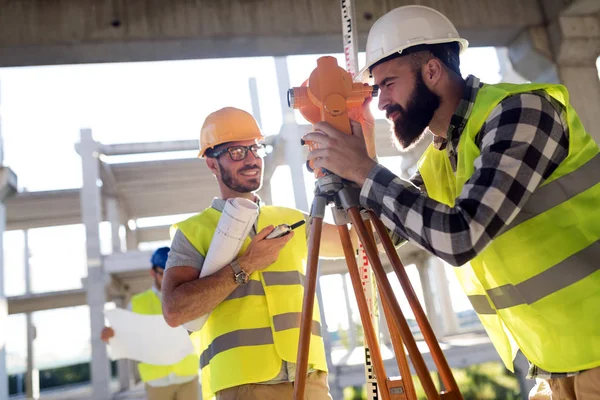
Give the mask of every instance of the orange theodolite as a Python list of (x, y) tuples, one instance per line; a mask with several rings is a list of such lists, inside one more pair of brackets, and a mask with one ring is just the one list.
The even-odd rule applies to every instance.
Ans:
[[(298, 109), (303, 116), (310, 122), (314, 124), (320, 121), (325, 121), (344, 133), (351, 134), (349, 111), (354, 108), (360, 108), (365, 100), (370, 97), (377, 97), (379, 87), (353, 82), (351, 74), (338, 65), (336, 58), (329, 56), (322, 56), (317, 61), (317, 66), (311, 74), (308, 80), (303, 83), (301, 87), (294, 87), (288, 90), (288, 104), (291, 108)], [(326, 175), (327, 171), (314, 170), (311, 161), (307, 165), (310, 171), (314, 171), (316, 178)], [(307, 142), (310, 150), (316, 149), (315, 144)]]

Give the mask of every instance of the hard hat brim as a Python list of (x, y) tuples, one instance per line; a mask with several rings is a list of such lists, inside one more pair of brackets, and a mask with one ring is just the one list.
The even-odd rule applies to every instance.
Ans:
[(374, 65), (385, 58), (395, 53), (400, 53), (407, 49), (418, 45), (450, 43), (453, 42), (458, 42), (460, 47), (460, 55), (467, 49), (469, 44), (468, 40), (461, 38), (444, 39), (427, 40), (423, 40), (411, 43), (405, 46), (400, 47), (384, 54), (371, 62), (360, 70), (356, 75), (353, 82), (367, 83), (372, 84), (372, 77), (370, 73), (369, 69)]

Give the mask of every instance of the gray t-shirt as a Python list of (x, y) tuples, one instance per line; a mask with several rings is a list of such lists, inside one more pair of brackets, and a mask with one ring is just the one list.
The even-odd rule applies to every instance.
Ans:
[(201, 271), (205, 258), (191, 243), (180, 230), (177, 230), (173, 238), (166, 265), (166, 269), (176, 266), (186, 266), (193, 267)]
[[(168, 259), (166, 265), (166, 269), (178, 266), (186, 266), (193, 267), (201, 271), (205, 258), (193, 245), (185, 236), (181, 231), (177, 230), (173, 238), (171, 245), (171, 249), (168, 254)], [(283, 361), (281, 369), (277, 376), (270, 380), (265, 382), (256, 382), (264, 384), (275, 384), (285, 382), (293, 382), (295, 379), (296, 364), (294, 363)], [(226, 201), (222, 199), (214, 198), (211, 207), (222, 212), (224, 208)], [(256, 234), (256, 222), (249, 236), (252, 237)], [(311, 368), (309, 372), (315, 371)]]

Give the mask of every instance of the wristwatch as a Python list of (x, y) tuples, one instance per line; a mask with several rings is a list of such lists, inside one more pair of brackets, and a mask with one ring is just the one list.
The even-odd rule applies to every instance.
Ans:
[(249, 279), (249, 275), (242, 269), (238, 261), (237, 260), (233, 260), (230, 264), (231, 268), (233, 269), (234, 275), (234, 280), (237, 284), (242, 285), (247, 283)]

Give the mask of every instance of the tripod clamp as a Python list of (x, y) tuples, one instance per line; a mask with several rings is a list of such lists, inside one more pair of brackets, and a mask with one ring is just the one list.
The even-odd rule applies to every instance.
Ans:
[(324, 218), (326, 206), (333, 204), (332, 211), (335, 226), (348, 225), (351, 221), (347, 213), (348, 209), (354, 207), (361, 209), (361, 214), (364, 220), (370, 219), (367, 212), (361, 207), (359, 199), (360, 197), (360, 187), (353, 182), (344, 179), (334, 174), (330, 173), (317, 179), (315, 183), (314, 199), (311, 206), (310, 217), (317, 217)]

